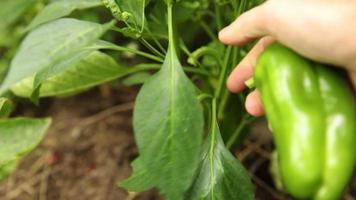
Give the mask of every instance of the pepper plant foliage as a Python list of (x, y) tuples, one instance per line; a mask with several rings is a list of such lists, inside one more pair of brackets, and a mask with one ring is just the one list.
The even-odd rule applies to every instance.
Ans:
[[(73, 0), (32, 1), (26, 0), (3, 0), (0, 4), (0, 16), (7, 22), (0, 25), (0, 75), (1, 79), (0, 94), (0, 179), (3, 179), (13, 171), (21, 158), (32, 150), (41, 140), (50, 123), (50, 119), (36, 119), (12, 117), (11, 113), (18, 97), (27, 98), (40, 105), (40, 98), (45, 97), (72, 96), (106, 82), (120, 82), (127, 85), (143, 84), (136, 99), (133, 124), (139, 155), (133, 162), (133, 174), (126, 180), (119, 182), (119, 186), (131, 191), (143, 191), (156, 187), (166, 199), (176, 200), (183, 199), (254, 199), (253, 187), (246, 171), (241, 164), (229, 151), (241, 137), (246, 126), (252, 120), (243, 109), (244, 94), (232, 95), (225, 89), (226, 76), (245, 54), (247, 49), (223, 46), (217, 39), (217, 32), (225, 25), (247, 10), (261, 2), (257, 0)], [(134, 54), (134, 65), (126, 61), (133, 57), (127, 53)], [(133, 42), (137, 48), (129, 47)]]

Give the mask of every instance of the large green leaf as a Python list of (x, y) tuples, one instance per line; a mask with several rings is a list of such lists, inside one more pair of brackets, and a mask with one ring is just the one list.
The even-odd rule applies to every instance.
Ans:
[[(85, 90), (89, 88), (103, 83), (126, 75), (132, 71), (130, 68), (127, 68), (120, 65), (112, 58), (106, 54), (102, 53), (98, 51), (94, 51), (81, 61), (74, 66), (69, 68), (65, 71), (57, 75), (50, 78), (42, 83), (40, 90), (40, 97), (53, 96), (61, 96), (76, 93)], [(26, 97), (30, 97), (33, 90), (33, 85), (34, 77), (29, 77), (12, 87), (12, 91), (18, 96)]]
[(199, 161), (199, 157), (203, 132), (203, 115), (202, 108), (197, 98), (195, 87), (184, 73), (173, 47), (168, 52), (164, 63), (160, 71), (145, 82), (137, 98), (134, 113), (134, 129), (140, 155), (134, 163), (134, 173), (132, 177), (121, 185), (131, 190), (140, 191), (145, 190), (150, 187), (157, 187), (170, 200), (182, 199), (184, 194), (192, 183)]
[(9, 116), (10, 112), (11, 113), (13, 106), (12, 102), (9, 99), (0, 97), (0, 118), (3, 118)]
[(1, 21), (0, 26), (0, 32), (18, 20), (24, 13), (25, 12), (38, 1), (36, 0), (1, 0), (0, 3), (0, 17)]
[(58, 0), (60, 1), (55, 1), (51, 3), (41, 10), (28, 26), (25, 30), (30, 30), (40, 25), (53, 20), (66, 16), (70, 14), (75, 10), (85, 9), (94, 7), (102, 5), (101, 1), (99, 0)]
[[(6, 74), (6, 72), (8, 68), (8, 63), (7, 59), (3, 58), (1, 58), (0, 61), (0, 84), (4, 78)], [(1, 42), (1, 37), (0, 39), (0, 44)], [(1, 47), (1, 43), (0, 45)]]
[(215, 123), (211, 130), (203, 152), (199, 171), (194, 184), (188, 193), (186, 199), (189, 200), (193, 199), (208, 200), (253, 200), (254, 196), (253, 187), (247, 172), (238, 160), (226, 148), (222, 140), (218, 125)]
[(140, 72), (136, 73), (128, 77), (121, 82), (126, 86), (131, 86), (135, 85), (142, 84), (151, 77), (151, 74), (147, 72)]
[(20, 47), (10, 66), (9, 72), (0, 88), (0, 93), (2, 93), (23, 79), (37, 74), (38, 76), (34, 83), (34, 88), (38, 87), (41, 82), (50, 77), (64, 70), (68, 67), (79, 61), (88, 54), (91, 52), (87, 50), (85, 51), (82, 49), (97, 41), (98, 38), (112, 26), (112, 22), (104, 25), (73, 19), (60, 19), (44, 25), (33, 31), (25, 38)]
[(149, 170), (146, 166), (141, 159), (136, 159), (131, 163), (134, 173), (126, 180), (122, 182), (118, 182), (118, 187), (123, 187), (127, 190), (140, 192), (145, 191), (155, 186), (154, 181), (152, 177), (150, 177)]
[(18, 163), (18, 160), (14, 160), (2, 165), (0, 165), (0, 182), (6, 179), (11, 173), (15, 171)]
[(50, 119), (35, 119), (17, 118), (15, 119), (8, 119), (0, 120), (0, 179), (3, 179), (11, 173), (15, 168), (18, 161), (24, 156), (34, 149), (44, 137), (45, 133), (48, 128), (50, 124)]
[(37, 146), (44, 136), (46, 131), (50, 124), (50, 119), (35, 119), (19, 118), (14, 119), (6, 119), (0, 120), (0, 156), (0, 165), (7, 163), (12, 160), (16, 160), (17, 158), (22, 156), (30, 151)]

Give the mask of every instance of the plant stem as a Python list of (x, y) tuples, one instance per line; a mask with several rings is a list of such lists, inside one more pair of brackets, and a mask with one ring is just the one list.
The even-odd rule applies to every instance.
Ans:
[(165, 54), (166, 54), (166, 51), (158, 40), (156, 36), (152, 33), (150, 29), (148, 27), (145, 29), (146, 31), (150, 37), (161, 51), (162, 52)]
[(237, 15), (241, 15), (247, 8), (248, 4), (248, 0), (241, 0)]
[(208, 25), (202, 20), (200, 22), (201, 27), (205, 30), (208, 35), (212, 40), (217, 41), (218, 39), (216, 35)]
[(175, 49), (174, 34), (173, 25), (173, 4), (170, 4), (166, 7), (168, 7), (168, 34), (169, 44), (169, 48), (171, 55), (175, 54), (176, 50)]
[(163, 63), (161, 62), (165, 61), (161, 58), (151, 54), (145, 52), (130, 48), (119, 46), (112, 46), (114, 47), (109, 48), (111, 47), (107, 48), (110, 49), (120, 51), (128, 51), (128, 52), (136, 54), (150, 59), (155, 61)]
[(232, 146), (241, 134), (242, 131), (245, 127), (250, 121), (249, 119), (249, 115), (247, 114), (245, 114), (237, 128), (235, 130), (233, 134), (228, 140), (226, 144), (226, 147), (229, 149), (233, 148), (232, 147)]
[[(239, 2), (235, 1), (231, 1), (231, 6), (232, 6), (234, 11), (234, 15), (238, 15), (238, 7), (237, 3)], [(241, 0), (240, 0), (240, 4), (241, 4)]]
[(120, 28), (116, 27), (117, 26), (112, 26), (110, 29), (113, 31), (115, 31), (119, 33), (121, 33), (121, 32)]
[(216, 3), (214, 4), (215, 8), (215, 16), (217, 28), (219, 30), (221, 30), (223, 26), (222, 24), (221, 15), (220, 9), (218, 4)]
[(179, 45), (181, 50), (190, 58), (191, 58), (195, 61), (193, 62), (196, 63), (198, 67), (201, 67), (201, 64), (198, 59), (197, 61), (195, 58), (189, 50), (188, 48), (182, 39), (180, 39)]
[(201, 69), (193, 67), (184, 66), (184, 68), (183, 66), (184, 71), (193, 73), (201, 75), (208, 76), (208, 77), (212, 75), (207, 71), (202, 69)]
[(202, 101), (206, 99), (211, 99), (209, 98), (213, 99), (213, 96), (209, 95), (211, 94), (204, 93), (202, 95), (201, 93), (198, 97), (199, 101)]
[[(233, 55), (232, 59), (232, 63), (231, 67), (236, 66), (241, 59), (240, 56), (240, 48), (236, 47), (234, 47), (233, 50), (232, 57)], [(232, 71), (232, 69), (229, 70)]]
[(164, 60), (161, 58), (156, 56), (149, 53), (144, 52), (139, 50), (126, 47), (119, 46), (115, 44), (109, 42), (103, 41), (98, 41), (100, 42), (92, 46), (88, 47), (88, 49), (107, 49), (121, 51), (125, 51), (139, 55), (155, 61), (162, 63)]
[(221, 66), (223, 66), (223, 64), (220, 59), (219, 54), (218, 56), (219, 52), (218, 51), (209, 47), (208, 47), (205, 46), (198, 49), (190, 55), (190, 59), (193, 59), (194, 61), (198, 61), (200, 57), (207, 55), (209, 55), (213, 57), (218, 63)]
[(166, 57), (154, 47), (146, 40), (144, 38), (140, 38), (141, 43), (147, 48), (158, 56), (162, 58)]
[(229, 91), (225, 89), (223, 93), (222, 97), (219, 102), (218, 111), (218, 115), (217, 115), (219, 120), (222, 120), (224, 117), (225, 109), (229, 99), (231, 95)]
[[(162, 58), (166, 57), (165, 56), (155, 48), (146, 40), (142, 37), (138, 40), (143, 44), (143, 45), (158, 56)], [(158, 41), (154, 40), (157, 39), (152, 35), (150, 34), (151, 37), (159, 48), (162, 49), (160, 48), (164, 49), (163, 48)], [(111, 30), (121, 33), (121, 31), (117, 26), (116, 28), (115, 26), (111, 28)], [(146, 31), (149, 29), (145, 29)], [(165, 52), (164, 50), (163, 52)]]
[[(143, 32), (145, 25), (146, 18), (145, 13), (145, 6), (142, 6), (141, 15), (142, 16), (143, 16), (141, 28), (140, 32), (143, 33)], [(146, 0), (143, 0), (142, 4), (145, 5), (146, 5)]]
[[(131, 71), (131, 73), (134, 73), (142, 71), (153, 70), (157, 70), (161, 69), (161, 66), (157, 64), (138, 64), (140, 65), (136, 65)], [(186, 73), (187, 72), (193, 73), (199, 75), (206, 76), (210, 77), (212, 75), (209, 72), (198, 68), (186, 66), (184, 66), (183, 69)]]
[[(228, 101), (230, 97), (231, 96), (229, 91), (225, 88), (227, 87), (223, 87), (222, 90), (222, 96), (219, 102), (218, 109), (218, 120), (223, 119), (224, 112)], [(230, 56), (232, 61), (232, 64), (228, 66), (225, 74), (230, 73), (232, 69), (231, 69), (234, 64), (235, 66), (238, 62), (239, 57), (238, 54), (239, 48), (235, 47), (233, 47), (232, 50), (232, 55)], [(224, 81), (226, 81), (226, 77), (225, 75)]]
[(215, 162), (214, 155), (214, 151), (216, 143), (216, 134), (217, 130), (216, 129), (217, 127), (216, 122), (217, 124), (216, 115), (216, 99), (214, 98), (212, 99), (211, 118), (211, 124), (210, 122), (211, 129), (209, 137), (210, 137), (209, 153), (210, 167), (210, 172), (211, 176), (210, 179), (210, 183), (213, 183), (215, 179), (214, 166), (214, 160)]
[(219, 80), (219, 84), (215, 94), (215, 96), (218, 100), (220, 98), (223, 90), (225, 86), (225, 81), (227, 70), (229, 64), (229, 60), (232, 48), (233, 47), (229, 46), (226, 51), (223, 64), (222, 69), (220, 72)]

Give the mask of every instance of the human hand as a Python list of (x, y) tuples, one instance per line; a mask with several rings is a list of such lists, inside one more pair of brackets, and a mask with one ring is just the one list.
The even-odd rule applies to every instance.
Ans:
[[(350, 0), (270, 0), (265, 3), (245, 13), (239, 17), (230, 25), (224, 29), (219, 34), (219, 39), (224, 43), (232, 45), (243, 45), (254, 40), (259, 39), (256, 45), (238, 65), (231, 74), (227, 82), (227, 87), (233, 92), (238, 92), (245, 88), (244, 82), (252, 76), (254, 67), (258, 57), (268, 45), (277, 40), (302, 55), (313, 60), (346, 68), (349, 72), (351, 78), (356, 88), (356, 26), (354, 22), (356, 19), (356, 1)], [(263, 108), (259, 96), (259, 92), (255, 90), (247, 96), (245, 105), (248, 112), (255, 116), (260, 116), (264, 114)]]

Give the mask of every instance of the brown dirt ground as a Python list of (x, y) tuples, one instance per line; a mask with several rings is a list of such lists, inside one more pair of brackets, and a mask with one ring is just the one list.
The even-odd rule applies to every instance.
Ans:
[[(129, 176), (131, 172), (130, 163), (138, 154), (132, 132), (131, 121), (131, 113), (137, 90), (122, 87), (117, 91), (111, 90), (109, 86), (102, 86), (98, 89), (73, 97), (53, 100), (48, 98), (41, 102), (40, 108), (24, 109), (30, 105), (22, 105), (22, 114), (30, 116), (49, 116), (53, 117), (53, 123), (46, 137), (39, 147), (23, 160), (14, 174), (7, 180), (0, 185), (0, 200), (160, 200), (158, 192), (154, 190), (139, 194), (129, 193), (115, 185), (118, 181)], [(250, 127), (250, 134), (238, 151), (237, 156), (242, 161), (249, 171), (256, 188), (256, 199), (265, 200), (285, 200), (290, 199), (274, 188), (268, 171), (269, 160), (272, 147), (271, 136), (264, 122), (259, 122)], [(355, 199), (355, 193), (348, 190), (344, 199), (348, 200)]]

